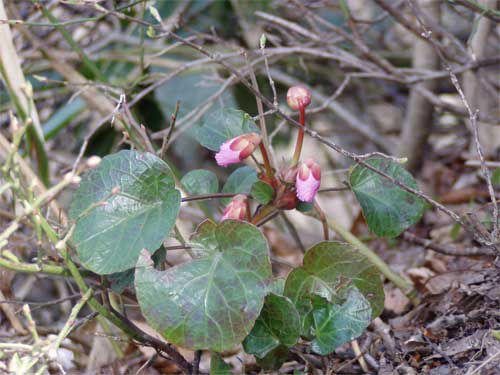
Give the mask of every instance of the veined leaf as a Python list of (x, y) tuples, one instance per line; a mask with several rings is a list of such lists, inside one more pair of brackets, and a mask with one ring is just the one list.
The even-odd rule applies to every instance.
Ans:
[(173, 176), (167, 164), (153, 154), (126, 150), (104, 157), (98, 167), (84, 176), (79, 187), (73, 197), (69, 217), (77, 222), (71, 239), (81, 263), (87, 268), (99, 274), (109, 274), (124, 271), (134, 267), (141, 250), (145, 248), (152, 252), (159, 248), (163, 240), (167, 237), (175, 222), (180, 205), (180, 193), (175, 189)]
[(203, 146), (213, 151), (219, 151), (220, 146), (226, 141), (240, 135), (251, 132), (256, 133), (260, 133), (260, 129), (255, 124), (251, 116), (244, 112), (233, 108), (223, 108), (213, 112), (206, 116), (201, 125), (197, 130), (195, 136), (198, 142)]
[(298, 340), (300, 333), (300, 317), (293, 303), (286, 297), (271, 293), (266, 297), (263, 309), (252, 330), (243, 342), (244, 349), (247, 353), (252, 354), (260, 358), (264, 357), (271, 351), (281, 345), (288, 347), (293, 346)]
[(339, 346), (354, 339), (362, 334), (370, 323), (372, 310), (369, 303), (363, 295), (355, 288), (351, 288), (344, 303), (340, 305), (336, 304), (328, 304), (324, 307), (314, 309), (312, 314), (315, 328), (314, 333), (314, 338), (311, 344), (312, 350), (317, 353), (323, 355), (329, 354)]
[(194, 239), (200, 248), (202, 243), (207, 247), (206, 252), (198, 249), (195, 259), (187, 263), (176, 266), (164, 271), (158, 271), (153, 268), (148, 252), (143, 251), (137, 265), (135, 277), (136, 292), (141, 309), (149, 324), (159, 332), (171, 343), (194, 350), (207, 349), (218, 352), (230, 349), (239, 344), (251, 330), (262, 308), (272, 275), (267, 241), (260, 231), (251, 224), (231, 220), (227, 220), (217, 225), (211, 223), (203, 227), (203, 241)]
[[(381, 237), (396, 237), (409, 227), (419, 221), (424, 212), (425, 204), (423, 199), (404, 190), (385, 178), (361, 165), (357, 165), (350, 173), (350, 185), (360, 204), (368, 226), (372, 232)], [(368, 164), (378, 169), (397, 180), (414, 189), (418, 189), (418, 185), (411, 175), (399, 164), (384, 158), (375, 158), (367, 161)]]
[[(223, 193), (246, 194), (250, 194), (253, 184), (258, 181), (258, 177), (256, 171), (252, 168), (248, 166), (244, 166), (237, 169), (230, 175), (225, 184), (222, 190)], [(220, 201), (224, 204), (228, 204), (231, 200), (230, 198), (225, 198)]]
[(197, 195), (206, 194), (210, 194), (217, 193), (219, 189), (219, 183), (217, 177), (213, 172), (206, 170), (200, 169), (189, 171), (181, 180), (181, 183), (189, 194)]
[(273, 198), (274, 196), (274, 189), (268, 184), (264, 182), (259, 180), (254, 183), (251, 189), (251, 193), (252, 197), (260, 203), (262, 204), (266, 204), (270, 202)]
[[(335, 337), (329, 339), (325, 337), (332, 332), (331, 326), (338, 327), (336, 322), (339, 316), (335, 315), (337, 311), (353, 314), (352, 323), (354, 327), (348, 328), (349, 335), (355, 337), (361, 326), (354, 321), (369, 321), (380, 314), (384, 305), (384, 293), (379, 273), (376, 267), (355, 249), (346, 244), (334, 241), (325, 241), (319, 243), (308, 250), (303, 261), (303, 266), (295, 269), (289, 274), (286, 281), (284, 294), (294, 303), (301, 317), (301, 335), (317, 343), (322, 353), (335, 349), (333, 345), (341, 341), (344, 336)], [(329, 342), (330, 346), (326, 349), (325, 341)], [(369, 318), (365, 319), (367, 310)], [(359, 300), (354, 302), (355, 297)]]

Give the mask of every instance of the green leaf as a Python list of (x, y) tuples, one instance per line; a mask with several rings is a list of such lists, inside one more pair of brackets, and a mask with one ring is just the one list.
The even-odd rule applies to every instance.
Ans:
[[(261, 311), (272, 275), (267, 241), (261, 232), (251, 224), (231, 220), (227, 220), (217, 225), (207, 221), (202, 230), (202, 241), (195, 236), (193, 242), (197, 243), (198, 248), (192, 261), (161, 271), (154, 270), (148, 252), (142, 252), (136, 267), (135, 284), (138, 300), (143, 314), (150, 325), (164, 336), (169, 342), (192, 350), (205, 349), (221, 352), (235, 347), (248, 335)], [(201, 243), (206, 245), (205, 252), (201, 248)]]
[(348, 293), (346, 301), (342, 305), (334, 304), (329, 304), (322, 308), (314, 309), (313, 314), (313, 318), (315, 330), (315, 337), (311, 344), (312, 350), (321, 355), (326, 355), (332, 352), (339, 346), (354, 339), (362, 334), (370, 323), (372, 310), (369, 303), (363, 295), (355, 288), (351, 288)]
[(210, 375), (231, 375), (232, 373), (230, 365), (229, 365), (224, 361), (220, 355), (220, 354), (212, 352), (211, 354), (210, 369)]
[(232, 108), (224, 108), (214, 111), (205, 117), (201, 125), (196, 130), (195, 137), (201, 145), (213, 151), (219, 151), (221, 144), (228, 140), (240, 135), (252, 132), (256, 133), (260, 133), (260, 129), (255, 124), (251, 116), (243, 111)]
[(77, 222), (71, 239), (81, 263), (87, 268), (99, 274), (110, 274), (133, 268), (141, 250), (145, 248), (152, 252), (158, 249), (173, 227), (180, 207), (180, 193), (175, 189), (173, 176), (167, 164), (153, 154), (124, 150), (118, 153), (104, 157), (98, 167), (84, 176), (80, 185), (73, 197), (69, 217)]
[(360, 291), (370, 304), (373, 318), (377, 316), (382, 312), (384, 305), (384, 294), (379, 272), (376, 267), (359, 252), (347, 244), (334, 241), (325, 241), (317, 244), (308, 250), (304, 257), (303, 266), (295, 269), (287, 276), (284, 295), (290, 298), (297, 308), (301, 317), (302, 335), (313, 338), (315, 330), (313, 316), (315, 309), (324, 308), (329, 304), (339, 304), (346, 299), (349, 291), (353, 287)]
[(259, 180), (254, 183), (251, 188), (251, 192), (250, 193), (255, 200), (262, 204), (266, 204), (268, 203), (273, 199), (274, 195), (274, 189), (268, 184), (264, 182)]
[(219, 188), (219, 183), (217, 177), (213, 172), (207, 170), (200, 169), (196, 170), (193, 170), (187, 173), (181, 180), (181, 182), (185, 189), (189, 194), (197, 195), (206, 194), (213, 194), (218, 192)]
[[(369, 229), (379, 237), (396, 237), (409, 227), (419, 221), (424, 212), (425, 206), (424, 200), (402, 189), (387, 179), (358, 164), (350, 173), (350, 185), (360, 204)], [(375, 158), (367, 161), (367, 163), (411, 188), (418, 189), (417, 183), (410, 174), (399, 164), (384, 158)]]
[(269, 292), (272, 293), (280, 295), (283, 295), (284, 292), (285, 280), (283, 277), (275, 277), (269, 287)]
[(282, 364), (288, 360), (290, 356), (290, 352), (288, 348), (284, 346), (279, 346), (273, 350), (268, 353), (265, 357), (261, 358), (256, 357), (256, 361), (259, 366), (264, 370), (268, 371), (277, 370), (282, 366)]
[(209, 256), (215, 254), (218, 250), (218, 244), (217, 239), (215, 235), (217, 227), (216, 223), (209, 219), (207, 219), (199, 225), (196, 231), (196, 235), (188, 242), (191, 247), (191, 251), (194, 256), (198, 258), (198, 257)]
[(243, 342), (243, 346), (246, 352), (260, 358), (265, 357), (268, 353), (281, 345), (288, 347), (292, 346), (298, 341), (300, 333), (300, 317), (293, 303), (286, 297), (272, 293), (266, 296), (263, 309), (252, 330)]
[[(223, 193), (246, 194), (250, 194), (253, 184), (258, 181), (258, 177), (256, 171), (252, 168), (248, 166), (244, 166), (237, 169), (230, 175), (225, 184), (222, 190)], [(226, 206), (231, 200), (230, 198), (226, 198), (220, 201)]]
[(115, 273), (108, 275), (108, 280), (110, 284), (111, 289), (116, 293), (120, 294), (128, 287), (133, 287), (134, 283), (134, 269), (130, 269), (125, 271)]

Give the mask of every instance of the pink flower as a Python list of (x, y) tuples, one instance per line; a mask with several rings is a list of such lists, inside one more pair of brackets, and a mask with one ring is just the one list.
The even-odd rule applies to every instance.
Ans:
[(239, 194), (232, 198), (231, 202), (225, 207), (221, 221), (229, 219), (240, 220), (245, 220), (247, 216), (247, 196)]
[(218, 165), (225, 167), (231, 164), (240, 162), (249, 156), (261, 142), (261, 136), (255, 133), (248, 133), (236, 137), (225, 142), (221, 146), (219, 152), (215, 156)]
[(296, 192), (298, 199), (304, 202), (312, 202), (320, 186), (321, 174), (321, 170), (319, 164), (315, 162), (312, 158), (308, 158), (303, 162), (299, 164), (296, 180)]
[(306, 88), (302, 86), (293, 86), (288, 89), (286, 100), (287, 98), (287, 103), (292, 110), (298, 110), (302, 107), (304, 108), (308, 106), (311, 102), (311, 95), (310, 91)]

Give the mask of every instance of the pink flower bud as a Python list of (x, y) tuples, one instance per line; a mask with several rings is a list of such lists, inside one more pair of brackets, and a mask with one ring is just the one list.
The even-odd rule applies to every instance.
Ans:
[(321, 174), (321, 170), (319, 164), (315, 162), (312, 158), (307, 159), (299, 165), (296, 180), (296, 192), (298, 199), (304, 202), (312, 202), (320, 186)]
[(221, 146), (219, 152), (215, 156), (218, 165), (225, 167), (231, 164), (237, 163), (248, 157), (255, 149), (259, 145), (261, 141), (261, 136), (255, 133), (248, 133), (236, 137), (225, 142)]
[(302, 86), (293, 86), (288, 89), (287, 95), (287, 103), (292, 110), (298, 110), (302, 107), (307, 107), (311, 102), (311, 95), (310, 91), (306, 88)]
[(229, 219), (238, 220), (245, 220), (247, 216), (247, 196), (239, 194), (232, 198), (231, 202), (225, 207), (221, 221)]

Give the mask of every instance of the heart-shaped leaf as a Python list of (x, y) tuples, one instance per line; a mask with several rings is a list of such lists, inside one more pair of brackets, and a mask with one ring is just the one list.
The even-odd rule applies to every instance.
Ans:
[(300, 333), (300, 317), (293, 303), (286, 297), (272, 293), (266, 296), (263, 309), (252, 330), (243, 342), (244, 349), (247, 353), (252, 354), (260, 358), (265, 357), (268, 353), (281, 345), (288, 347), (293, 346), (298, 340)]
[[(350, 173), (350, 185), (361, 206), (363, 214), (370, 230), (378, 236), (385, 237), (396, 237), (409, 227), (419, 221), (425, 209), (425, 203), (423, 199), (404, 190), (385, 178), (361, 165), (357, 165)], [(367, 161), (367, 163), (411, 188), (418, 189), (418, 185), (414, 179), (400, 164), (385, 158), (375, 158)]]
[(104, 157), (98, 167), (84, 176), (79, 187), (73, 197), (69, 217), (77, 222), (71, 239), (81, 263), (87, 268), (99, 274), (109, 274), (126, 270), (134, 267), (141, 249), (146, 248), (152, 252), (158, 249), (174, 225), (180, 206), (180, 193), (175, 189), (173, 176), (167, 164), (153, 154), (124, 150), (118, 153)]
[(217, 225), (210, 222), (203, 226), (202, 241), (195, 237), (194, 241), (199, 248), (205, 243), (206, 251), (198, 249), (192, 261), (171, 268), (165, 271), (158, 271), (153, 268), (148, 252), (143, 251), (137, 264), (135, 279), (136, 292), (141, 309), (149, 324), (159, 332), (170, 342), (192, 350), (207, 349), (219, 352), (230, 349), (239, 344), (250, 332), (262, 308), (272, 275), (267, 241), (260, 231), (251, 224), (231, 220), (227, 220)]
[[(258, 177), (256, 171), (252, 168), (248, 166), (244, 166), (237, 169), (230, 175), (225, 184), (222, 190), (223, 193), (246, 194), (250, 194), (253, 184), (258, 181)], [(220, 201), (224, 204), (227, 204), (232, 200), (227, 198)]]
[(254, 199), (258, 202), (262, 204), (266, 204), (268, 203), (273, 199), (274, 195), (274, 189), (268, 184), (264, 182), (259, 180), (254, 183), (251, 189), (250, 193)]
[(205, 117), (200, 127), (196, 131), (195, 136), (198, 142), (203, 146), (213, 151), (219, 151), (221, 145), (226, 141), (240, 135), (253, 132), (254, 133), (260, 133), (260, 129), (255, 124), (251, 116), (243, 111), (232, 108), (224, 108), (213, 112)]
[(285, 296), (289, 297), (296, 306), (301, 317), (302, 335), (309, 337), (314, 337), (314, 332), (319, 328), (314, 326), (314, 311), (318, 308), (325, 308), (321, 304), (339, 305), (346, 299), (349, 291), (354, 287), (361, 293), (370, 304), (372, 317), (376, 317), (382, 312), (384, 304), (384, 294), (379, 272), (376, 267), (355, 249), (346, 244), (334, 241), (325, 241), (317, 244), (308, 250), (304, 257), (303, 266), (295, 269), (288, 275), (285, 285)]
[(315, 330), (314, 335), (315, 336), (311, 344), (312, 351), (322, 355), (326, 355), (332, 352), (339, 346), (354, 339), (362, 334), (370, 323), (372, 310), (369, 303), (363, 295), (355, 288), (350, 288), (346, 300), (342, 305), (334, 304), (327, 304), (323, 307), (313, 309), (313, 318)]
[(184, 175), (181, 182), (184, 187), (189, 194), (197, 195), (206, 194), (213, 194), (218, 192), (219, 188), (219, 183), (217, 177), (213, 172), (207, 170), (199, 169), (197, 170), (193, 170)]

